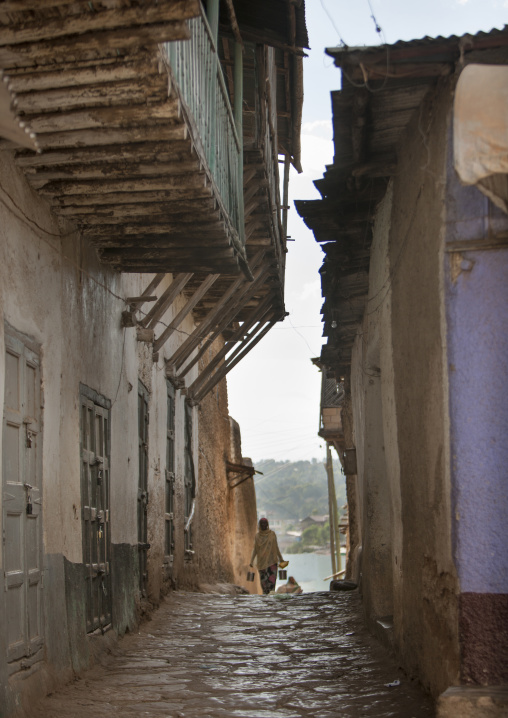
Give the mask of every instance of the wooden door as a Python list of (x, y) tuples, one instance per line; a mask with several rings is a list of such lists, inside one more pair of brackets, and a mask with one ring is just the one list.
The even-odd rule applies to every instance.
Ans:
[(3, 543), (3, 560), (6, 597), (7, 657), (11, 673), (23, 668), (27, 668), (42, 658), (43, 651), (42, 494), (41, 478), (42, 456), (40, 370), (39, 356), (34, 349), (28, 347), (21, 336), (6, 332), (5, 396), (3, 421), (2, 516), (4, 538)]
[(138, 432), (139, 460), (138, 483), (138, 544), (139, 566), (139, 587), (141, 595), (145, 597), (147, 593), (147, 552), (150, 547), (148, 540), (148, 525), (147, 516), (149, 495), (148, 490), (148, 426), (149, 422), (148, 403), (148, 392), (140, 381), (138, 387)]
[(174, 502), (175, 484), (174, 461), (175, 427), (175, 391), (174, 387), (168, 379), (167, 382), (167, 418), (166, 451), (165, 490), (165, 564), (172, 566), (174, 554)]
[(185, 528), (184, 537), (184, 553), (187, 560), (193, 556), (192, 525), (189, 521), (191, 517), (193, 508), (193, 503), (195, 496), (195, 474), (193, 456), (193, 420), (192, 409), (190, 405), (185, 402), (185, 415), (184, 438), (185, 443), (184, 464), (184, 524)]

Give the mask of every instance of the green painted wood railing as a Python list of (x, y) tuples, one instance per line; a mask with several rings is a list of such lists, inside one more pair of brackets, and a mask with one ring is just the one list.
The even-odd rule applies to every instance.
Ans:
[(223, 205), (229, 216), (231, 223), (238, 233), (241, 243), (245, 245), (245, 236), (243, 214), (243, 161), (242, 142), (238, 135), (234, 117), (217, 53), (214, 39), (205, 15), (187, 21), (191, 35), (191, 39), (166, 43), (165, 47), (173, 75), (194, 125), (194, 131), (198, 136), (193, 138), (201, 149), (217, 188)]

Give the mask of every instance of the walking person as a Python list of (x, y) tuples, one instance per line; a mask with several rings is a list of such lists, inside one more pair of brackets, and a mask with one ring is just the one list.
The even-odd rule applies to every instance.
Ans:
[(255, 539), (250, 565), (252, 567), (255, 560), (259, 573), (261, 585), (264, 594), (268, 594), (275, 589), (277, 574), (277, 565), (280, 563), (285, 563), (278, 546), (276, 534), (269, 527), (267, 518), (261, 518), (258, 525), (259, 527)]

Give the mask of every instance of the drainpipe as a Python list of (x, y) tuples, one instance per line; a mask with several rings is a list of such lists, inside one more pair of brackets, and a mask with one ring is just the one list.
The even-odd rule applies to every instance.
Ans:
[(243, 246), (245, 246), (244, 196), (243, 177), (243, 72), (243, 45), (236, 40), (234, 47), (234, 115), (237, 134), (239, 142), (238, 177), (238, 181), (239, 185), (238, 190), (239, 201), (238, 205), (239, 225), (240, 238)]
[(337, 529), (337, 509), (333, 470), (333, 465), (330, 445), (327, 441), (326, 450), (327, 448), (326, 459), (326, 466), (328, 481), (329, 505), (330, 549), (333, 575), (335, 576), (341, 570), (340, 549), (340, 542)]

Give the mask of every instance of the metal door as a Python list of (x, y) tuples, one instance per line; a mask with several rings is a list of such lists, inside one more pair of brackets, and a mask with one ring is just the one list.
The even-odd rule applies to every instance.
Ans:
[(190, 559), (193, 555), (192, 530), (191, 518), (193, 509), (193, 504), (195, 497), (195, 475), (193, 455), (193, 429), (192, 424), (193, 418), (191, 405), (185, 403), (185, 425), (184, 429), (185, 449), (184, 482), (184, 524), (185, 528), (184, 537), (184, 550), (186, 559)]
[(148, 541), (147, 512), (149, 496), (148, 491), (148, 426), (149, 422), (148, 405), (148, 392), (140, 381), (138, 387), (138, 421), (139, 453), (138, 492), (138, 544), (139, 566), (139, 588), (142, 596), (147, 596), (147, 551), (150, 547)]
[(41, 422), (40, 366), (38, 354), (26, 345), (22, 338), (6, 333), (5, 397), (3, 423), (2, 511), (3, 533), (3, 559), (7, 617), (7, 658), (11, 673), (28, 667), (43, 657), (42, 554), (42, 512), (41, 473), (42, 445)]
[(86, 591), (86, 624), (88, 633), (105, 629), (111, 622), (111, 578), (110, 555), (110, 481), (109, 442), (110, 433), (109, 410), (97, 403), (97, 399), (103, 399), (101, 403), (108, 405), (107, 401), (82, 386), (81, 401), (81, 458), (82, 522), (83, 560), (85, 567)]
[(169, 380), (167, 380), (167, 426), (166, 449), (165, 496), (165, 563), (172, 564), (174, 552), (174, 495), (175, 487), (174, 460), (175, 422), (175, 389)]

